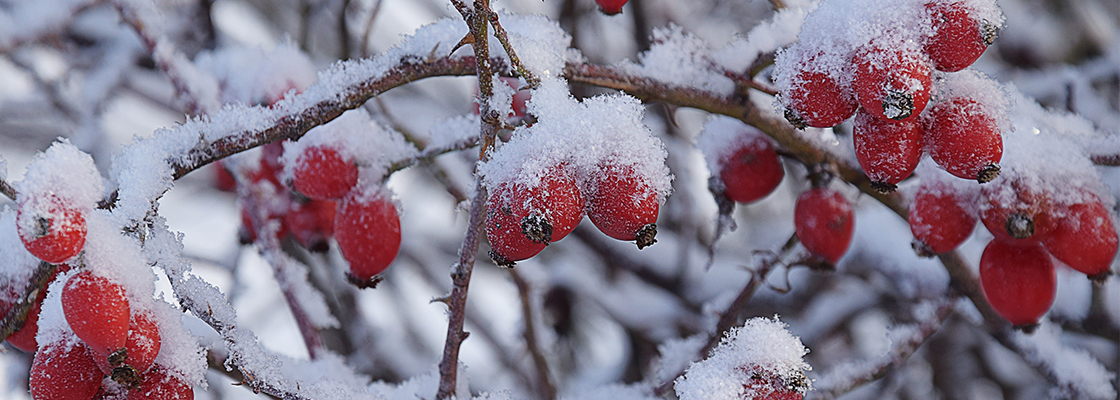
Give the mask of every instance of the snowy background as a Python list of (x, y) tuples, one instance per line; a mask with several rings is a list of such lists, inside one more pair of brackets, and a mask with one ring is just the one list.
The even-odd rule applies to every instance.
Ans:
[[(354, 74), (378, 70), (395, 55), (445, 56), (467, 29), (450, 2), (433, 0), (189, 1), (0, 0), (0, 158), (0, 178), (18, 183), (35, 155), (62, 137), (90, 155), (103, 176), (119, 179), (130, 158), (113, 159), (131, 142), (163, 132), (193, 132), (183, 113), (218, 113), (222, 104), (241, 104), (214, 119), (212, 129), (273, 122), (276, 114), (246, 106), (275, 101), (288, 89), (312, 89), (273, 108), (298, 109), (330, 95), (330, 82), (314, 85), (316, 70), (344, 82), (335, 61), (374, 56), (375, 63), (349, 66)], [(709, 267), (707, 243), (713, 241), (718, 209), (707, 188), (710, 164), (696, 144), (712, 114), (694, 109), (654, 102), (644, 105), (643, 123), (666, 149), (673, 190), (661, 210), (657, 245), (641, 250), (603, 235), (586, 219), (572, 236), (517, 264), (515, 275), (490, 263), (484, 243), (472, 279), (460, 378), (472, 395), (522, 399), (547, 398), (525, 339), (524, 297), (559, 398), (643, 400), (694, 362), (719, 317), (767, 258), (756, 251), (777, 252), (793, 233), (793, 201), (808, 185), (805, 166), (786, 158), (786, 179), (776, 191), (758, 203), (736, 206), (733, 216), (738, 229), (719, 238)], [(1059, 268), (1058, 298), (1037, 333), (990, 332), (968, 298), (945, 298), (950, 276), (939, 261), (915, 256), (907, 222), (851, 185), (832, 185), (857, 204), (855, 239), (834, 272), (774, 266), (740, 317), (778, 317), (809, 351), (805, 358), (816, 389), (838, 388), (880, 365), (898, 362), (880, 380), (836, 393), (847, 399), (963, 399), (1116, 398), (1120, 353), (1120, 281), (1114, 276), (1097, 286), (1069, 268)], [(255, 247), (239, 244), (240, 213), (237, 194), (216, 189), (214, 165), (186, 174), (157, 201), (170, 231), (182, 233), (183, 254), (192, 274), (218, 287), (237, 312), (236, 323), (287, 365), (281, 374), (306, 383), (325, 376), (348, 389), (315, 388), (331, 399), (353, 390), (392, 399), (434, 398), (447, 324), (446, 305), (431, 301), (450, 291), (448, 274), (466, 230), (469, 206), (456, 197), (473, 192), (476, 148), (448, 153), (394, 173), (387, 184), (401, 210), (402, 250), (377, 289), (319, 288), (337, 299), (353, 297), (357, 313), (331, 332), (333, 356), (311, 363), (305, 345), (271, 268)], [(778, 14), (772, 2), (756, 0), (631, 0), (619, 16), (603, 16), (591, 0), (494, 0), (508, 30), (536, 34), (523, 56), (536, 68), (584, 57), (587, 63), (613, 65), (635, 74), (719, 93), (734, 91), (731, 81), (707, 71), (708, 64), (743, 70), (762, 54), (793, 42), (814, 1), (787, 0)], [(999, 0), (1007, 22), (998, 40), (973, 67), (1018, 92), (1013, 118), (1086, 134), (1080, 144), (1102, 154), (1120, 155), (1120, 3), (1108, 0)], [(476, 77), (434, 77), (395, 88), (360, 107), (376, 122), (417, 143), (446, 144), (477, 133)], [(260, 399), (218, 366), (227, 354), (217, 333), (190, 315), (182, 321), (216, 360), (195, 389), (197, 399)], [(0, 399), (26, 399), (30, 356), (5, 344), (0, 359)], [(335, 250), (315, 255), (289, 245), (293, 257), (311, 268), (312, 285), (339, 280), (345, 262)], [(827, 150), (853, 160), (850, 121), (833, 130), (809, 130)], [(187, 65), (189, 89), (203, 100), (195, 104), (182, 101), (161, 65)], [(991, 234), (979, 227), (959, 251), (973, 271)], [(136, 9), (163, 48), (120, 21), (120, 9)], [(1090, 166), (1113, 198), (1120, 196), (1120, 167)], [(155, 294), (178, 306), (165, 273), (158, 268)], [(576, 99), (618, 92), (577, 83), (569, 88)], [(571, 52), (554, 54), (535, 50), (563, 42), (559, 29), (571, 36)], [(442, 18), (446, 19), (401, 46), (404, 37)], [(913, 195), (917, 181), (902, 182), (900, 193)], [(768, 106), (773, 98), (755, 93), (751, 100)], [(1037, 163), (1062, 168), (1060, 156)], [(558, 25), (517, 15), (540, 14)], [(159, 192), (160, 182), (133, 182)], [(817, 391), (808, 398), (831, 398), (832, 393)], [(528, 284), (523, 298), (515, 280)], [(15, 204), (0, 196), (0, 208)]]

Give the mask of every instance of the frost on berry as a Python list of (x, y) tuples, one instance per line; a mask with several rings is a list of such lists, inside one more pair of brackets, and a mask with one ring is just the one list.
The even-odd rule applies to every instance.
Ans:
[(368, 282), (376, 275), (384, 271), (394, 260), (399, 250), (401, 237), (399, 216), (396, 207), (387, 193), (372, 188), (372, 193), (355, 193), (343, 199), (337, 213), (335, 223), (335, 237), (344, 258), (348, 261), (350, 268), (349, 276), (353, 282)]
[(989, 45), (994, 44), (1002, 19), (997, 10), (995, 14), (1000, 16), (1000, 20), (992, 20), (982, 17), (983, 14), (993, 15), (990, 11), (980, 10), (986, 1), (935, 0), (925, 4), (930, 16), (932, 32), (925, 42), (924, 49), (936, 69), (943, 71), (950, 72), (961, 71), (977, 60)]
[(1008, 115), (1010, 102), (1007, 92), (994, 81), (979, 72), (967, 71), (943, 76), (936, 83), (936, 92), (929, 110), (923, 115), (922, 120), (925, 131), (925, 142), (931, 158), (945, 170), (960, 178), (986, 183), (996, 178), (1002, 169), (1000, 163), (1004, 155), (1004, 136), (1011, 128)]
[(184, 381), (181, 377), (177, 376), (164, 366), (156, 365), (144, 374), (144, 378), (141, 384), (135, 389), (129, 390), (127, 400), (190, 400), (194, 398), (191, 386)]
[(892, 192), (897, 188), (897, 184), (911, 175), (916, 168), (923, 152), (923, 132), (921, 124), (914, 120), (894, 121), (883, 120), (875, 117), (861, 109), (856, 115), (853, 126), (853, 139), (856, 156), (859, 163), (872, 182), (872, 187), (880, 192), (887, 193)]
[(852, 58), (853, 70), (852, 85), (856, 98), (863, 109), (878, 118), (897, 121), (905, 120), (918, 116), (925, 108), (931, 96), (931, 73), (926, 56), (913, 46), (891, 43), (884, 40), (876, 40), (860, 48)]
[(789, 332), (785, 324), (776, 319), (762, 318), (751, 318), (743, 326), (731, 329), (707, 359), (690, 365), (683, 375), (675, 381), (674, 388), (680, 400), (728, 400), (801, 399), (812, 384), (804, 373), (812, 368), (802, 358), (810, 351), (805, 348), (800, 339)]
[[(557, 165), (575, 172), (575, 181), (587, 204), (587, 214), (608, 236), (638, 240), (644, 246), (652, 243), (655, 232), (657, 209), (669, 192), (671, 179), (664, 161), (667, 155), (663, 146), (642, 122), (643, 109), (638, 101), (628, 96), (600, 96), (578, 101), (571, 96), (564, 81), (546, 78), (528, 103), (530, 113), (539, 117), (535, 124), (516, 128), (509, 142), (499, 147), (479, 169), (486, 187), (497, 192), (504, 185), (517, 185), (527, 188), (539, 186)], [(512, 218), (515, 209), (510, 207), (511, 214), (490, 213), (510, 220), (501, 223), (503, 230), (523, 228), (525, 217)], [(535, 228), (542, 224), (530, 223), (525, 230), (541, 239), (545, 236)], [(502, 207), (494, 207), (492, 211), (502, 211)], [(603, 184), (607, 185), (607, 190), (600, 190)], [(606, 206), (595, 208), (596, 203)]]
[(979, 218), (976, 204), (979, 193), (974, 184), (953, 179), (943, 172), (931, 168), (922, 175), (922, 183), (910, 204), (908, 219), (911, 231), (918, 243), (919, 252), (930, 255), (943, 253), (953, 250), (967, 239), (974, 230)]
[(854, 228), (854, 212), (852, 204), (840, 193), (827, 188), (813, 188), (802, 193), (799, 197), (795, 206), (794, 219), (795, 229), (797, 236), (806, 249), (813, 254), (822, 258), (829, 263), (835, 264), (846, 252), (850, 244)]
[(658, 193), (636, 172), (633, 166), (604, 163), (599, 174), (592, 176), (586, 185), (588, 217), (601, 232), (615, 239), (626, 241), (635, 241), (639, 249), (649, 246), (656, 242), (655, 238), (657, 231), (656, 223), (661, 199)]
[(71, 335), (70, 337), (57, 341), (46, 343), (37, 351), (32, 362), (29, 385), (32, 398), (37, 399), (66, 400), (89, 400), (98, 392), (103, 376), (94, 363), (92, 350)]
[(1054, 300), (1057, 286), (1056, 272), (1050, 256), (1040, 243), (1014, 243), (992, 240), (984, 250), (980, 262), (980, 279), (985, 297), (996, 311), (1015, 326), (1025, 328), (1035, 324), (1048, 311)]
[(17, 225), (20, 237), (27, 249), (38, 258), (51, 263), (60, 263), (76, 255), (84, 245), (86, 230), (84, 215), (94, 208), (104, 191), (102, 179), (94, 164), (91, 156), (82, 152), (66, 141), (55, 143), (45, 151), (36, 155), (28, 166), (23, 180), (14, 184), (19, 193)]
[(730, 200), (742, 203), (754, 202), (766, 196), (775, 190), (784, 178), (785, 172), (772, 142), (765, 134), (756, 128), (729, 117), (714, 117), (705, 125), (703, 133), (697, 139), (697, 146), (704, 152), (709, 169), (714, 177), (719, 177), (724, 187), (724, 195)]
[[(101, 371), (119, 383), (132, 386), (139, 382), (140, 375), (146, 372), (151, 366), (159, 352), (162, 343), (159, 329), (154, 320), (154, 316), (149, 311), (135, 311), (131, 316), (128, 335), (125, 346), (106, 357), (94, 357)], [(126, 381), (118, 380), (117, 377), (122, 377)]]
[(859, 105), (850, 86), (850, 72), (845, 68), (838, 68), (839, 58), (818, 49), (795, 45), (777, 55), (776, 63), (791, 65), (790, 77), (784, 79), (778, 87), (782, 88), (779, 97), (785, 118), (797, 128), (803, 128), (807, 126), (823, 128), (835, 126), (852, 116)]
[(1114, 215), (1099, 201), (1089, 201), (1068, 206), (1067, 217), (1062, 219), (1051, 233), (1043, 239), (1043, 244), (1053, 256), (1068, 266), (1087, 275), (1092, 279), (1104, 280), (1117, 253), (1118, 239)]
[(95, 354), (105, 356), (125, 347), (128, 333), (130, 309), (124, 287), (92, 272), (85, 270), (70, 277), (62, 289), (61, 299), (62, 307), (66, 320), (75, 334), (92, 349)]
[(329, 240), (333, 236), (335, 219), (337, 212), (337, 203), (329, 200), (310, 200), (306, 202), (293, 201), (290, 211), (284, 215), (284, 224), (298, 243), (310, 251), (324, 253), (329, 249)]
[(575, 169), (565, 164), (545, 170), (536, 185), (514, 182), (502, 183), (490, 193), (487, 202), (486, 234), (492, 249), (491, 256), (499, 265), (507, 266), (514, 262), (526, 259), (540, 252), (547, 245), (564, 237), (577, 226), (584, 214), (584, 199), (576, 180)]
[(301, 156), (297, 158), (292, 181), (294, 188), (298, 191), (315, 200), (332, 200), (342, 198), (357, 184), (358, 176), (358, 167), (350, 160), (344, 158), (337, 149), (325, 146), (306, 147)]

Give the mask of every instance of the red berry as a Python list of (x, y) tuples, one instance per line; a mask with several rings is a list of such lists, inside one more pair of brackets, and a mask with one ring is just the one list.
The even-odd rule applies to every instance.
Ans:
[(758, 134), (751, 134), (749, 138), (736, 150), (729, 156), (720, 159), (720, 178), (725, 186), (725, 195), (728, 199), (742, 203), (749, 203), (761, 199), (776, 189), (784, 177), (784, 169), (773, 146), (767, 138)]
[(358, 168), (352, 161), (344, 159), (342, 155), (335, 149), (324, 146), (307, 147), (297, 161), (293, 175), (293, 185), (296, 190), (313, 199), (320, 200), (330, 200), (343, 198), (356, 185), (358, 178)]
[(957, 97), (934, 105), (925, 118), (926, 141), (931, 158), (940, 166), (955, 176), (965, 179), (974, 179), (983, 184), (992, 180), (1000, 173), (998, 164), (1002, 157), (1003, 143), (997, 123), (977, 101), (966, 97)]
[(214, 172), (215, 180), (214, 184), (218, 190), (226, 192), (233, 192), (236, 190), (237, 184), (236, 180), (232, 173), (222, 165), (221, 160), (215, 161), (211, 168)]
[(89, 400), (96, 394), (101, 385), (103, 375), (95, 364), (91, 351), (86, 345), (76, 340), (65, 340), (46, 344), (35, 354), (31, 368), (29, 385), (32, 398), (39, 400)]
[(343, 199), (337, 213), (335, 221), (335, 237), (342, 255), (349, 263), (352, 277), (363, 282), (384, 271), (396, 257), (401, 242), (400, 222), (397, 210), (387, 195), (379, 194), (369, 197), (363, 197), (353, 194)]
[(803, 400), (803, 393), (806, 388), (808, 380), (802, 373), (797, 372), (794, 378), (784, 378), (774, 372), (753, 366), (740, 368), (748, 374), (747, 382), (743, 384), (744, 391), (742, 400)]
[(1054, 257), (1074, 269), (1092, 277), (1101, 276), (1109, 271), (1118, 249), (1118, 236), (1111, 214), (1103, 204), (1097, 201), (1074, 204), (1068, 208), (1067, 217), (1061, 221), (1049, 235), (1043, 238), (1044, 245)]
[(851, 88), (846, 84), (842, 84), (839, 77), (829, 73), (812, 69), (816, 64), (814, 55), (803, 62), (798, 63), (799, 68), (788, 90), (782, 92), (781, 98), (786, 108), (785, 116), (795, 127), (802, 128), (806, 126), (825, 128), (835, 126), (852, 116), (856, 111), (859, 105)]
[(1040, 317), (1045, 314), (1052, 304), (1055, 297), (1057, 283), (1055, 269), (1050, 256), (1040, 244), (1019, 244), (992, 240), (984, 250), (980, 262), (980, 279), (985, 296), (996, 312), (1016, 326), (1027, 326), (1037, 323)]
[[(520, 84), (519, 80), (515, 78), (501, 77), (501, 81), (516, 91), (512, 99), (511, 106), (512, 116), (516, 118), (524, 117), (527, 112), (526, 104), (529, 99), (531, 99), (531, 90), (517, 90)], [(477, 115), (480, 114), (480, 109), (479, 104), (475, 101), (473, 113)], [(476, 97), (478, 92), (476, 87)]]
[(920, 161), (923, 149), (923, 132), (921, 124), (914, 120), (892, 121), (877, 118), (862, 110), (855, 116), (853, 129), (854, 147), (858, 162), (872, 181), (872, 185), (876, 190), (886, 193), (892, 192), (897, 188), (897, 184), (912, 174)]
[(858, 103), (869, 113), (881, 119), (904, 120), (915, 117), (921, 113), (930, 99), (931, 81), (929, 63), (920, 52), (895, 46), (877, 45), (869, 45), (863, 47), (854, 54), (852, 62), (855, 68), (852, 85)]
[(284, 217), (284, 224), (289, 228), (292, 235), (300, 245), (312, 251), (325, 252), (329, 249), (329, 238), (333, 235), (334, 223), (336, 216), (336, 202), (327, 200), (311, 200), (305, 203), (293, 202), (293, 207)]
[[(46, 295), (46, 290), (39, 290), (36, 298), (28, 312), (26, 319), (22, 327), (10, 334), (6, 340), (15, 347), (26, 352), (32, 353), (35, 352), (38, 346), (36, 338), (38, 330), (38, 320), (42, 302)], [(48, 283), (53, 281), (59, 273), (65, 273), (71, 269), (70, 264), (59, 264), (48, 280)], [(6, 315), (14, 304), (4, 301), (0, 301), (0, 316)], [(15, 299), (22, 295), (22, 293), (11, 293), (8, 298)], [(15, 289), (9, 286), (10, 291)]]
[[(161, 338), (160, 331), (152, 316), (146, 312), (138, 312), (131, 316), (128, 335), (125, 347), (127, 357), (123, 359), (123, 363), (133, 367), (138, 373), (143, 373), (151, 367), (161, 347)], [(97, 365), (101, 371), (108, 375), (113, 373), (114, 368), (121, 365), (111, 365), (108, 357), (94, 357)]]
[(835, 264), (847, 250), (851, 241), (854, 228), (854, 218), (852, 205), (845, 197), (838, 192), (824, 188), (813, 188), (800, 195), (796, 203), (794, 220), (796, 234), (806, 249), (830, 263)]
[(599, 167), (599, 172), (591, 177), (588, 182), (587, 199), (587, 213), (589, 218), (600, 231), (614, 239), (626, 241), (635, 240), (640, 249), (655, 243), (657, 217), (659, 210), (659, 193), (636, 172), (633, 166), (619, 166), (611, 164)]
[(86, 223), (82, 212), (64, 200), (51, 194), (44, 197), (29, 199), (20, 202), (17, 215), (17, 222), (19, 236), (25, 247), (31, 254), (44, 261), (55, 264), (61, 263), (78, 254), (84, 245), (86, 233)]
[(250, 180), (255, 183), (263, 181), (269, 181), (277, 188), (281, 188), (279, 176), (283, 168), (280, 159), (284, 150), (282, 142), (274, 142), (260, 147), (261, 151), (259, 168), (249, 175)]
[(178, 377), (171, 375), (165, 367), (157, 365), (143, 375), (143, 380), (138, 389), (129, 390), (127, 400), (192, 400), (194, 392), (191, 386)]
[(977, 20), (966, 7), (964, 1), (948, 0), (936, 0), (925, 5), (931, 17), (934, 33), (925, 42), (924, 50), (929, 56), (934, 67), (939, 70), (949, 72), (959, 71), (974, 63), (994, 40), (996, 35), (995, 29), (989, 22)]
[(74, 333), (98, 355), (105, 356), (124, 347), (128, 336), (130, 309), (124, 288), (106, 278), (95, 275), (86, 269), (71, 277), (64, 285), (61, 296), (62, 307), (67, 321)]
[(596, 0), (599, 6), (601, 11), (605, 14), (609, 15), (613, 15), (617, 14), (621, 12), (623, 5), (629, 0)]
[(1037, 242), (1051, 233), (1057, 225), (1052, 202), (1045, 193), (1032, 187), (1022, 179), (1010, 177), (981, 188), (984, 200), (981, 204), (981, 219), (987, 229), (998, 240), (1008, 242), (1026, 241)]
[(550, 243), (561, 239), (574, 230), (583, 216), (584, 200), (572, 170), (563, 165), (546, 170), (538, 186), (531, 187), (518, 183), (500, 183), (487, 200), (487, 237), (492, 249), (492, 257), (499, 265), (508, 265), (534, 256)]
[(953, 250), (967, 239), (975, 228), (978, 218), (975, 212), (967, 209), (968, 199), (962, 198), (963, 194), (956, 192), (951, 185), (944, 183), (934, 183), (929, 185), (923, 184), (911, 204), (908, 218), (912, 233), (916, 239), (926, 246), (934, 254), (944, 253)]

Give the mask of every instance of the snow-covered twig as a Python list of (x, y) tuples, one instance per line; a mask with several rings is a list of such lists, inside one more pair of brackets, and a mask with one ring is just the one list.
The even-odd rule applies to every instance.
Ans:
[(537, 341), (536, 325), (531, 300), (531, 289), (528, 282), (524, 279), (516, 269), (509, 269), (510, 275), (517, 288), (521, 302), (522, 319), (525, 327), (523, 333), (526, 345), (533, 359), (536, 368), (538, 389), (543, 400), (552, 400), (556, 398), (557, 392), (548, 362)]
[(8, 182), (4, 179), (0, 178), (0, 194), (2, 194), (6, 197), (13, 201), (16, 201), (18, 195), (18, 191)]
[(1090, 154), (1090, 159), (1093, 163), (1097, 165), (1108, 166), (1120, 166), (1120, 154)]
[(219, 90), (217, 80), (201, 71), (181, 53), (174, 49), (173, 45), (164, 37), (151, 30), (156, 23), (128, 0), (111, 0), (112, 4), (118, 11), (123, 22), (133, 28), (156, 65), (172, 83), (178, 97), (185, 102), (187, 113), (193, 115), (208, 114), (218, 109), (221, 103), (218, 98)]
[(482, 10), (486, 14), (491, 26), (494, 28), (496, 37), (502, 45), (508, 56), (512, 65), (518, 72), (529, 84), (533, 88), (539, 86), (540, 82), (539, 78), (535, 77), (528, 68), (525, 67), (516, 54), (515, 50), (510, 43), (508, 35), (504, 28), (500, 25), (498, 14), (489, 7), (489, 0), (484, 0)]
[(13, 333), (23, 326), (33, 305), (39, 293), (45, 290), (57, 266), (46, 262), (40, 262), (36, 270), (32, 275), (23, 294), (16, 301), (0, 321), (0, 341), (4, 341)]
[[(482, 230), (485, 220), (485, 205), (488, 193), (480, 175), (476, 179), (476, 188), (470, 211), (467, 231), (459, 251), (459, 260), (451, 267), (452, 290), (448, 298), (450, 313), (444, 351), (439, 365), (440, 379), (436, 398), (442, 400), (453, 398), (456, 389), (460, 346), (468, 335), (463, 329), (466, 316), (466, 303), (469, 284), (482, 234)], [(475, 12), (470, 12), (460, 0), (453, 1), (467, 23), (474, 40), (472, 46), (474, 50), (479, 84), (480, 110), (482, 122), (480, 126), (480, 141), (482, 145), (478, 155), (480, 160), (486, 160), (488, 151), (494, 147), (500, 122), (498, 114), (490, 108), (490, 99), (493, 94), (493, 72), (489, 51), (487, 28), (487, 19), (476, 11), (489, 6), (486, 0), (475, 0)]]
[(939, 300), (934, 311), (927, 320), (923, 321), (915, 327), (909, 327), (909, 331), (903, 333), (908, 335), (900, 340), (896, 340), (891, 349), (881, 357), (874, 360), (843, 363), (833, 367), (831, 371), (820, 378), (816, 380), (815, 389), (808, 397), (814, 400), (830, 400), (841, 396), (856, 388), (884, 377), (889, 372), (900, 366), (937, 331), (954, 310), (955, 298), (947, 296)]

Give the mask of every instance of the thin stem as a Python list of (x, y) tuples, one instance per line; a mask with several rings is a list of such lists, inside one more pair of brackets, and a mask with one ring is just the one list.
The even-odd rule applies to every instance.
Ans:
[[(817, 400), (829, 400), (842, 396), (854, 389), (882, 378), (905, 363), (934, 333), (938, 332), (943, 323), (951, 316), (954, 309), (955, 301), (953, 297), (947, 296), (940, 299), (933, 316), (929, 319), (920, 323), (917, 329), (918, 333), (907, 339), (894, 344), (889, 357), (884, 357), (871, 365), (858, 367), (848, 364), (844, 364), (834, 367), (834, 371), (839, 370), (839, 375), (847, 378), (842, 381), (831, 387), (818, 388), (810, 394), (810, 399)], [(857, 368), (863, 372), (859, 374), (851, 373)]]
[(509, 41), (507, 33), (500, 24), (498, 14), (489, 8), (488, 4), (481, 10), (486, 13), (490, 24), (495, 29), (495, 35), (505, 50), (510, 60), (513, 67), (517, 70), (520, 75), (526, 79), (530, 87), (534, 88), (539, 87), (540, 79), (534, 76), (524, 65), (517, 56), (515, 51)]
[[(439, 364), (440, 380), (436, 399), (441, 400), (452, 398), (455, 394), (460, 346), (468, 335), (463, 329), (466, 315), (467, 296), (470, 280), (482, 234), (482, 229), (485, 219), (485, 204), (487, 197), (487, 190), (480, 176), (476, 178), (476, 191), (472, 202), (467, 231), (459, 251), (459, 261), (452, 266), (451, 277), (453, 287), (448, 299), (450, 314), (443, 355)], [(479, 160), (486, 160), (490, 149), (495, 145), (500, 119), (496, 112), (490, 109), (489, 101), (493, 93), (493, 72), (489, 52), (487, 36), (487, 21), (481, 10), (489, 9), (488, 0), (475, 0), (473, 12), (460, 0), (452, 0), (467, 23), (474, 38), (473, 49), (476, 57), (479, 86), (481, 124)]]
[(528, 349), (536, 367), (538, 389), (542, 400), (550, 400), (555, 399), (557, 395), (557, 390), (553, 382), (548, 362), (537, 341), (536, 327), (531, 298), (531, 289), (528, 282), (523, 278), (517, 270), (509, 269), (510, 275), (518, 290), (521, 303), (522, 318), (525, 328), (523, 335)]

